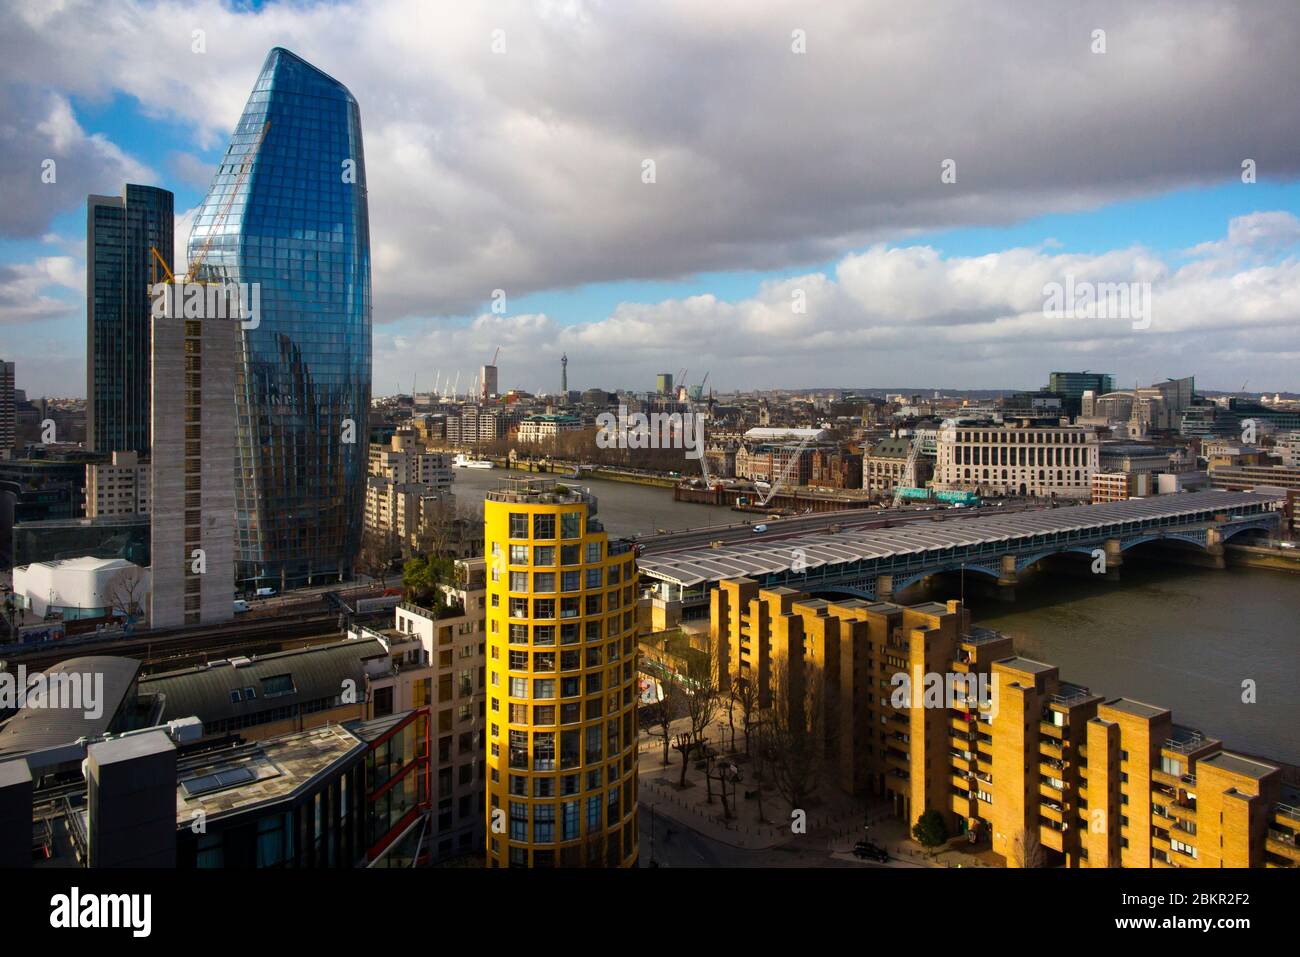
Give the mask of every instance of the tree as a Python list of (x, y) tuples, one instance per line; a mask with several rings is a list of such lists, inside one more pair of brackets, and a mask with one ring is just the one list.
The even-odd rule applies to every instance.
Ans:
[(740, 708), (742, 717), (742, 726), (745, 737), (745, 754), (750, 756), (750, 738), (758, 718), (759, 696), (755, 683), (745, 676), (738, 675), (733, 678), (731, 690), (731, 695), (733, 699)]
[(771, 671), (772, 706), (764, 711), (762, 732), (763, 756), (776, 788), (792, 809), (801, 808), (815, 795), (824, 772), (826, 754), (834, 751), (824, 719), (823, 679), (820, 669), (804, 661), (794, 674), (788, 662), (781, 660), (775, 663)]
[(930, 808), (924, 811), (912, 828), (913, 835), (919, 844), (928, 849), (937, 848), (947, 842), (949, 836), (946, 823), (942, 814), (934, 808)]
[(140, 568), (133, 566), (119, 570), (110, 580), (105, 587), (104, 596), (111, 610), (131, 622), (143, 616), (144, 586), (144, 576)]
[(419, 529), (416, 536), (416, 543), (419, 551), (426, 555), (442, 557), (472, 557), (477, 551), (474, 542), (482, 542), (482, 518), (452, 501), (444, 501), (424, 503)]
[(661, 738), (663, 751), (663, 766), (667, 767), (669, 763), (669, 752), (672, 743), (670, 725), (681, 709), (681, 689), (671, 682), (661, 684), (663, 696), (660, 700), (645, 707), (642, 712), (644, 724), (651, 735)]
[(455, 563), (449, 558), (419, 556), (404, 563), (402, 580), (407, 599), (435, 611), (447, 604), (440, 585), (455, 583)]
[(679, 781), (679, 788), (685, 788), (687, 768), (690, 753), (694, 748), (696, 743), (691, 732), (684, 732), (676, 735), (672, 747), (682, 755), (681, 775)]
[(1037, 833), (1031, 830), (1021, 829), (1016, 835), (1012, 843), (1011, 856), (1014, 865), (1021, 868), (1038, 868), (1043, 866), (1043, 854), (1041, 844)]
[(709, 727), (718, 715), (722, 703), (712, 665), (713, 654), (712, 649), (706, 656), (690, 655), (687, 670), (688, 686), (684, 693), (686, 714), (689, 720), (692, 736), (698, 742), (703, 740)]
[(386, 579), (397, 553), (396, 543), (393, 536), (380, 530), (367, 527), (363, 532), (358, 563), (363, 572), (371, 578), (379, 580), (382, 587), (386, 587)]

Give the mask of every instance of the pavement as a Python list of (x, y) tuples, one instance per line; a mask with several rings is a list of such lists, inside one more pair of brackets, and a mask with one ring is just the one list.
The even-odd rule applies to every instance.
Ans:
[[(708, 802), (708, 788), (694, 758), (688, 763), (687, 788), (680, 788), (681, 754), (670, 749), (668, 766), (663, 765), (662, 739), (642, 733), (639, 746), (639, 792), (642, 865), (693, 867), (946, 867), (990, 866), (991, 855), (974, 853), (977, 849), (956, 843), (932, 855), (909, 838), (905, 822), (892, 817), (887, 803), (855, 798), (826, 783), (821, 786), (816, 799), (808, 802), (805, 833), (796, 833), (782, 798), (769, 783), (763, 790), (763, 819), (759, 816), (757, 799), (745, 799), (744, 792), (754, 790), (751, 764), (740, 757), (737, 763), (746, 777), (735, 785), (737, 796), (729, 819), (724, 813), (715, 780), (713, 802)], [(886, 865), (854, 858), (852, 847), (865, 834), (888, 849), (893, 859)], [(731, 737), (724, 717), (705, 734), (709, 743), (729, 753)], [(743, 755), (744, 735), (736, 730), (736, 755)], [(684, 718), (673, 724), (673, 735), (688, 727)]]

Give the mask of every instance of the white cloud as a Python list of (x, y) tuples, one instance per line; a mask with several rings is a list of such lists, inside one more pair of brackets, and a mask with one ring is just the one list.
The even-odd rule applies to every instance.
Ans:
[[(1300, 348), (1300, 258), (1243, 266), (1243, 248), (1254, 246), (1258, 233), (1251, 223), (1285, 224), (1286, 215), (1258, 214), (1230, 221), (1224, 241), (1203, 246), (1195, 261), (1176, 266), (1139, 247), (1087, 256), (1020, 247), (978, 257), (945, 257), (932, 247), (876, 245), (841, 259), (832, 278), (818, 273), (763, 284), (752, 297), (732, 304), (707, 295), (649, 303), (622, 303), (602, 321), (565, 326), (544, 315), (482, 315), (469, 324), (441, 324), (429, 330), (403, 323), (400, 348), (379, 329), (375, 341), (376, 368), (464, 370), (463, 384), (498, 344), (503, 386), (557, 390), (559, 355), (568, 353), (573, 387), (648, 385), (656, 371), (688, 366), (720, 387), (757, 386), (789, 387), (946, 384), (969, 387), (1037, 386), (1049, 369), (1079, 361), (1118, 372), (1122, 381), (1199, 373), (1205, 383), (1252, 377), (1269, 389), (1294, 387), (1294, 359)], [(1134, 328), (1134, 318), (1057, 318), (1044, 315), (1044, 284), (1068, 282), (1151, 283), (1150, 327)], [(806, 313), (797, 313), (792, 306), (796, 289), (806, 295)], [(376, 392), (393, 391), (382, 381)]]

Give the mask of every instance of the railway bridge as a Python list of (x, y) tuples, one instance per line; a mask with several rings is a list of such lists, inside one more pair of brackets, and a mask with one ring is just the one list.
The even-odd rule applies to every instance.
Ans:
[(745, 542), (651, 554), (638, 562), (641, 573), (651, 582), (655, 626), (668, 627), (680, 620), (708, 616), (709, 592), (720, 580), (745, 576), (767, 587), (785, 586), (802, 591), (833, 591), (866, 599), (886, 600), (921, 579), (941, 572), (962, 570), (987, 577), (1011, 593), (1022, 572), (1051, 556), (1065, 554), (1088, 555), (1094, 570), (1117, 579), (1125, 551), (1150, 541), (1181, 542), (1204, 553), (1221, 567), (1225, 541), (1248, 530), (1272, 534), (1280, 528), (1282, 496), (1258, 492), (1205, 491), (1095, 505), (1048, 508), (1012, 514), (956, 518), (950, 513), (936, 513), (936, 520), (886, 528), (818, 532), (766, 542), (757, 536)]

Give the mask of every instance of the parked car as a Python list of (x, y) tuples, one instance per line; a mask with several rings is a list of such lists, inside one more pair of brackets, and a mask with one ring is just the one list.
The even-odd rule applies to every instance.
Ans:
[(853, 854), (860, 859), (872, 860), (881, 863), (887, 863), (890, 859), (888, 852), (883, 848), (869, 841), (858, 841), (853, 848)]

